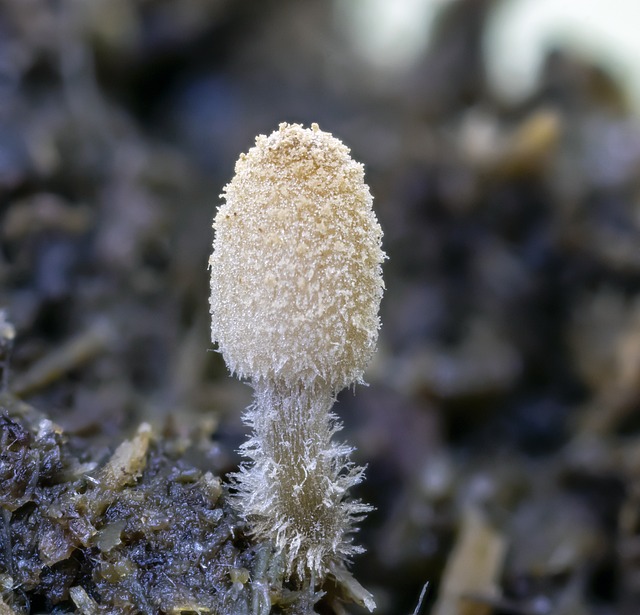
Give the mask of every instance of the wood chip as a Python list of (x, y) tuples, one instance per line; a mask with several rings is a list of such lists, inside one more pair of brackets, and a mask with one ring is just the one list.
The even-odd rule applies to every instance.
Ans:
[(446, 565), (439, 592), (439, 597), (433, 611), (433, 615), (487, 615), (492, 611), (490, 606), (471, 597), (477, 595), (495, 598), (498, 594), (498, 583), (504, 560), (506, 549), (506, 542), (502, 535), (489, 526), (478, 511), (470, 510), (464, 515), (457, 542)]

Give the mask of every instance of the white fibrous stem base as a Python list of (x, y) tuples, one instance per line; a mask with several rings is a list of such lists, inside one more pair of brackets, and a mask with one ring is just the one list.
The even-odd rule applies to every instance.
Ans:
[(284, 558), (287, 576), (297, 576), (300, 580), (310, 576), (318, 582), (325, 578), (331, 568), (344, 563), (364, 549), (352, 544), (353, 525), (372, 508), (360, 502), (348, 499), (348, 489), (361, 482), (364, 470), (349, 461), (350, 447), (332, 441), (332, 437), (341, 427), (331, 410), (335, 396), (329, 387), (318, 385), (312, 387), (275, 385), (271, 382), (253, 382), (255, 393), (254, 402), (245, 415), (245, 422), (254, 429), (252, 436), (240, 449), (250, 459), (235, 476), (237, 490), (236, 505), (249, 523), (256, 538), (271, 541)]

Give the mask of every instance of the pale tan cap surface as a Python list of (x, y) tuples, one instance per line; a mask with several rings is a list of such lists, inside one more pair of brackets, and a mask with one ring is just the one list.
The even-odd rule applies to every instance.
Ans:
[(211, 287), (212, 341), (217, 343), (230, 370), (242, 378), (308, 385), (322, 381), (335, 392), (359, 380), (375, 349), (379, 326), (378, 311), (383, 289), (381, 264), (385, 256), (381, 249), (382, 232), (372, 209), (372, 198), (364, 179), (363, 166), (353, 161), (345, 144), (314, 125), (308, 130), (299, 125), (281, 124), (277, 132), (256, 138), (256, 144), (236, 162), (235, 175), (224, 191), (225, 202), (219, 209), (214, 222), (215, 236), (211, 261)]

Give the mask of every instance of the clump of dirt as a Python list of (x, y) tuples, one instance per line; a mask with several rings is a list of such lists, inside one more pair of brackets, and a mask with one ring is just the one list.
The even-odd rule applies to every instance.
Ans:
[(74, 449), (63, 430), (31, 407), (6, 394), (0, 398), (0, 505), (3, 509), (0, 556), (2, 611), (18, 615), (36, 612), (75, 612), (87, 615), (103, 613), (305, 613), (323, 596), (305, 587), (296, 587), (283, 583), (283, 567), (268, 545), (253, 544), (229, 503), (228, 493), (218, 477), (186, 460), (187, 445), (170, 436), (157, 437), (145, 423), (130, 440), (124, 441), (107, 459)]

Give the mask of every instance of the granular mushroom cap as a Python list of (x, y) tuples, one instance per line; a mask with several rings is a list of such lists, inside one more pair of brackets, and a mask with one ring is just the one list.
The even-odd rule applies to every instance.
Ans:
[(217, 343), (230, 370), (242, 378), (294, 385), (312, 386), (320, 382), (335, 392), (359, 380), (375, 349), (379, 326), (378, 311), (383, 289), (381, 264), (385, 256), (381, 248), (382, 232), (372, 208), (372, 197), (364, 179), (363, 166), (352, 159), (346, 145), (314, 124), (310, 130), (296, 124), (283, 124), (269, 136), (259, 135), (254, 146), (237, 161), (233, 179), (224, 189), (222, 204), (214, 221), (215, 237), (210, 261), (211, 287), (212, 341)]

